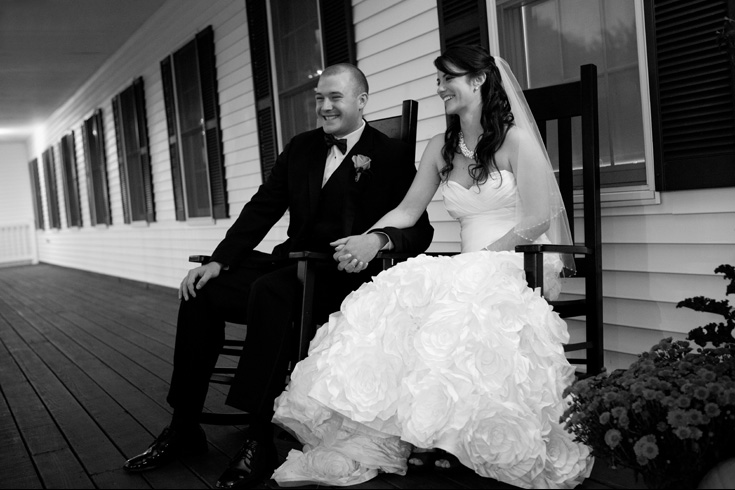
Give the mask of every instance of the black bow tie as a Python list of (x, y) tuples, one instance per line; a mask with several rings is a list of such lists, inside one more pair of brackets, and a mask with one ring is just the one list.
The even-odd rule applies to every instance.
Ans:
[(328, 149), (335, 145), (343, 154), (346, 154), (347, 146), (347, 139), (338, 139), (333, 135), (325, 132), (325, 142)]

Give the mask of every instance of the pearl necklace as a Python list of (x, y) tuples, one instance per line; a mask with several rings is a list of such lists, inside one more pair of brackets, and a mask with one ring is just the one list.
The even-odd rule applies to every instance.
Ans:
[(474, 159), (475, 151), (471, 150), (469, 150), (465, 143), (464, 136), (462, 131), (460, 131), (459, 134), (459, 146), (460, 150), (463, 155), (464, 156), (469, 159)]

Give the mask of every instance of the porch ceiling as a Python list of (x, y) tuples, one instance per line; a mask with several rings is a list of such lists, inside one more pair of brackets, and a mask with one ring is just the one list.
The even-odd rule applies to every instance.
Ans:
[(31, 127), (45, 120), (73, 94), (166, 0), (0, 0), (0, 140), (25, 139)]

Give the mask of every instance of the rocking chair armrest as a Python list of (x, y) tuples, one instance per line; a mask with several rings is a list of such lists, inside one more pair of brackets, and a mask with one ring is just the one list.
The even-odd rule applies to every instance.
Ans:
[(301, 251), (297, 252), (293, 252), (289, 253), (289, 259), (305, 260), (319, 260), (321, 261), (332, 260), (332, 255), (327, 253), (308, 251)]
[[(326, 253), (307, 251), (289, 252), (289, 258), (294, 259), (301, 263), (306, 262), (314, 263), (315, 262), (334, 262), (333, 255)], [(385, 270), (396, 263), (415, 256), (415, 254), (404, 253), (388, 252), (379, 252), (373, 260), (378, 260), (382, 261), (382, 268)]]
[(593, 249), (585, 246), (571, 245), (540, 244), (539, 244), (531, 244), (527, 245), (520, 245), (516, 246), (515, 251), (518, 253), (555, 253), (578, 254), (582, 254), (586, 255), (594, 253)]

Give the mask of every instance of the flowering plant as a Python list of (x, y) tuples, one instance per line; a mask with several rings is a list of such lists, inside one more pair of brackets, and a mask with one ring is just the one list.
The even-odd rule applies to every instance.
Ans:
[(356, 174), (355, 177), (355, 182), (358, 182), (363, 172), (369, 170), (370, 166), (371, 159), (369, 157), (362, 155), (354, 155), (352, 158)]
[[(692, 330), (686, 340), (674, 341), (667, 337), (643, 354), (627, 369), (604, 373), (577, 382), (566, 390), (571, 397), (571, 404), (562, 417), (567, 430), (575, 435), (575, 440), (591, 447), (594, 455), (606, 461), (613, 467), (619, 464), (641, 474), (648, 487), (661, 488), (671, 487), (694, 488), (708, 470), (722, 460), (735, 454), (732, 442), (735, 438), (735, 340), (732, 335), (735, 318), (735, 310), (727, 302), (701, 297), (685, 299), (676, 306), (722, 314), (725, 318), (725, 323), (714, 323)], [(735, 294), (735, 268), (725, 264), (714, 271), (723, 272), (730, 281), (726, 294)], [(700, 346), (695, 351), (689, 340)]]

